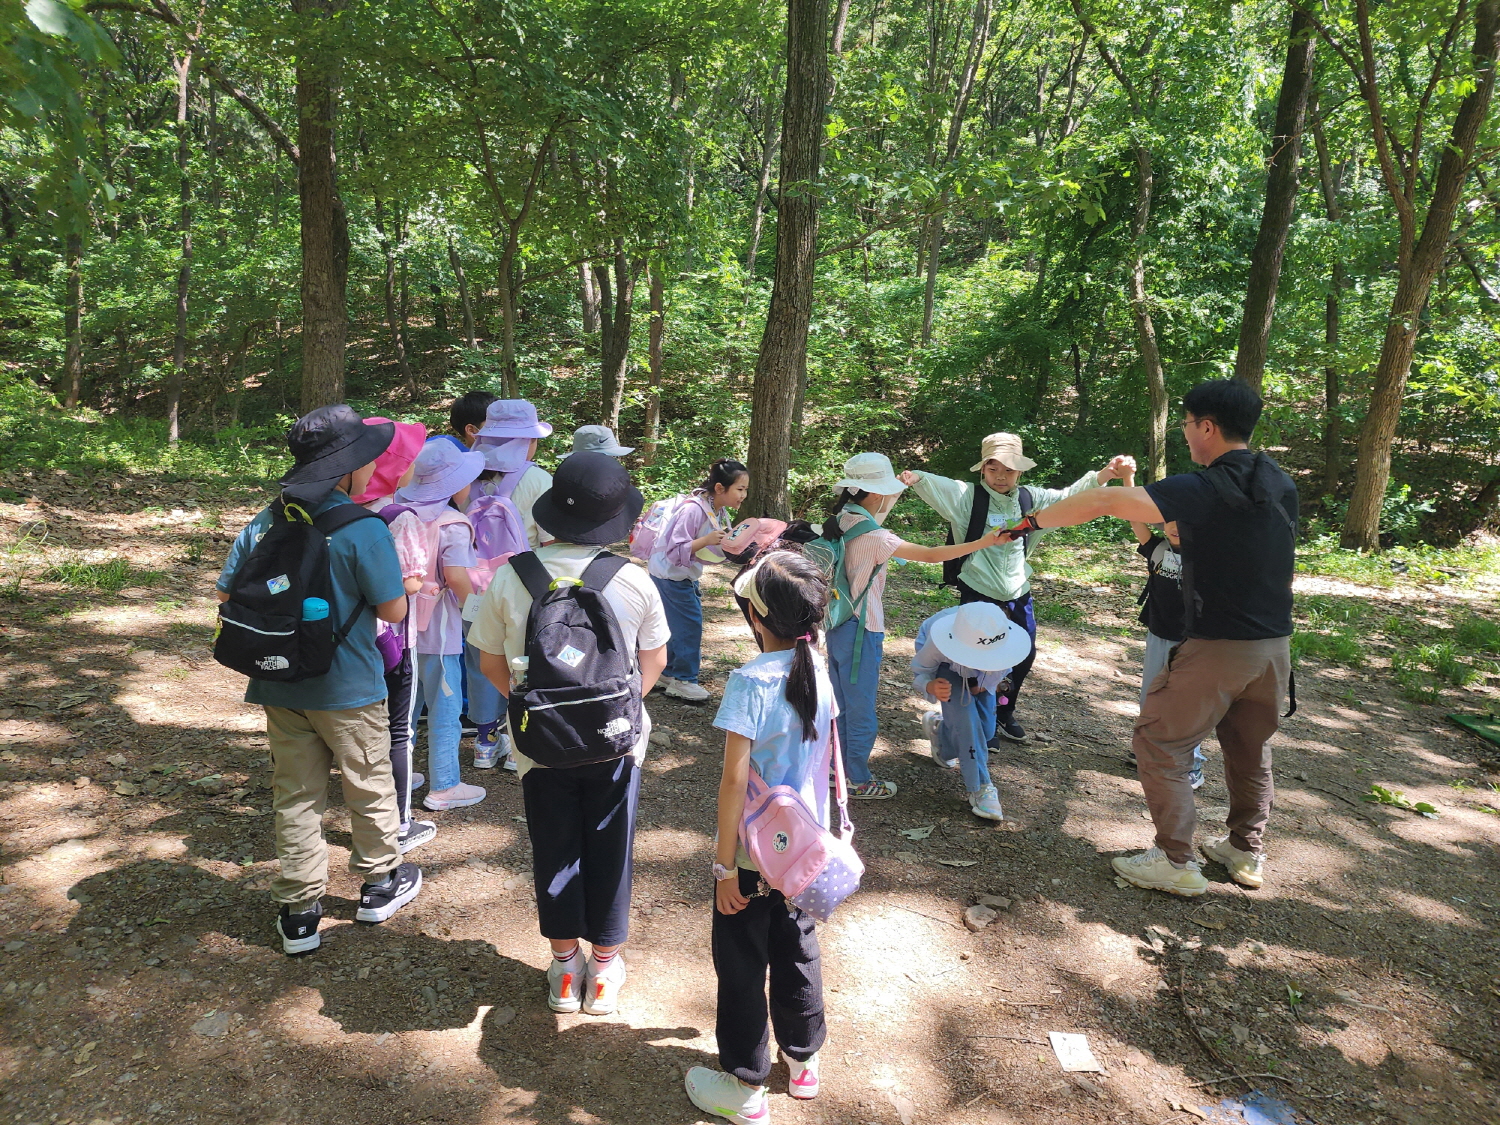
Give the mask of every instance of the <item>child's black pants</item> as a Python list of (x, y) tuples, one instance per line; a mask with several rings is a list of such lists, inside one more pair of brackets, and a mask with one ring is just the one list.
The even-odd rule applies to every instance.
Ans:
[[(729, 916), (714, 910), (712, 926), (712, 953), (718, 980), (716, 1031), (722, 1069), (742, 1080), (759, 1086), (767, 1081), (773, 1061), (768, 1049), (768, 1032), (773, 1027), (778, 1044), (789, 1057), (802, 1061), (818, 1052), (826, 1037), (819, 948), (813, 917), (789, 905), (780, 892), (774, 891), (751, 898), (746, 909)], [(755, 896), (759, 881), (758, 872), (739, 870), (741, 894)], [(769, 1006), (766, 998), (769, 969)]]
[(570, 768), (531, 768), (522, 779), (523, 796), (533, 853), (533, 870), (541, 935), (549, 939), (583, 938), (592, 945), (615, 946), (627, 939), (633, 870), (633, 842), (641, 773), (631, 754), (612, 761)]

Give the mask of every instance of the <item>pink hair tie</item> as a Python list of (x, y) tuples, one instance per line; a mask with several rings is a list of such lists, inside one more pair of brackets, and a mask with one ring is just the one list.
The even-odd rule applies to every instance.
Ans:
[(794, 640), (799, 641), (806, 641), (811, 644), (815, 643), (815, 637), (810, 633), (805, 633)]

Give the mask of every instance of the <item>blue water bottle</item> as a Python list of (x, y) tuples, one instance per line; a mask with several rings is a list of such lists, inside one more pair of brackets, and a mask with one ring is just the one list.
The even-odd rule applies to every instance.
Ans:
[(325, 599), (313, 597), (305, 598), (302, 604), (302, 621), (313, 621), (326, 619), (329, 615), (329, 604)]

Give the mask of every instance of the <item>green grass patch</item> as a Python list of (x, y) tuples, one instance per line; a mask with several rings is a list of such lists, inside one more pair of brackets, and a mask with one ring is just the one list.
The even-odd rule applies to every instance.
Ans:
[(78, 561), (67, 561), (53, 565), (43, 572), (43, 579), (79, 588), (115, 592), (129, 586), (151, 586), (165, 578), (161, 571), (134, 569), (126, 558), (113, 558), (101, 562), (89, 563)]
[(1453, 640), (1456, 645), (1469, 652), (1480, 653), (1500, 654), (1500, 623), (1476, 613), (1471, 613), (1455, 625), (1453, 632)]
[(1062, 625), (1075, 625), (1086, 619), (1083, 611), (1067, 603), (1055, 600), (1033, 602), (1035, 615), (1038, 622)]
[(1500, 547), (1492, 543), (1443, 548), (1420, 544), (1397, 547), (1385, 552), (1370, 553), (1340, 548), (1335, 534), (1312, 537), (1297, 546), (1297, 573), (1342, 579), (1361, 585), (1388, 588), (1429, 584), (1471, 585), (1478, 579), (1500, 577)]
[(1305, 658), (1352, 666), (1364, 663), (1367, 655), (1360, 640), (1353, 631), (1346, 629), (1337, 629), (1326, 632), (1299, 630), (1292, 635), (1290, 646), (1292, 658), (1299, 661)]

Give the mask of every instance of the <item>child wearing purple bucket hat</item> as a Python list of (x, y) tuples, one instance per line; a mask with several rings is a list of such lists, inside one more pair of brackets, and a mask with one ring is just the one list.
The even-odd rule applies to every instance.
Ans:
[[(553, 426), (539, 420), (535, 405), (524, 399), (509, 400), (499, 399), (488, 404), (484, 423), (476, 432), (473, 450), (485, 457), (485, 470), (471, 491), (470, 505), (484, 495), (507, 497), (521, 516), (530, 548), (535, 549), (545, 539), (532, 515), (536, 500), (552, 487), (552, 476), (534, 462), (539, 440), (552, 434)], [(467, 673), (469, 718), (475, 723), (474, 767), (488, 770), (503, 761), (504, 768), (515, 772), (500, 694), (479, 671), (479, 651), (467, 642), (469, 623), (465, 622), (464, 660)]]
[(464, 640), (460, 608), (473, 591), (468, 569), (476, 564), (473, 528), (463, 511), (472, 485), (485, 467), (482, 453), (461, 451), (450, 442), (428, 442), (416, 458), (412, 480), (394, 494), (395, 503), (411, 508), (422, 522), (427, 546), (427, 565), (421, 590), (412, 597), (419, 690), (428, 712), (429, 791), (423, 803), (428, 810), (439, 811), (476, 804), (486, 797), (486, 789), (462, 783), (459, 771), (460, 716), (463, 706), (462, 675)]

